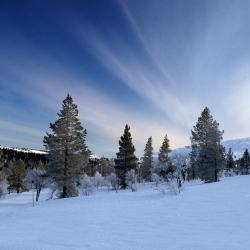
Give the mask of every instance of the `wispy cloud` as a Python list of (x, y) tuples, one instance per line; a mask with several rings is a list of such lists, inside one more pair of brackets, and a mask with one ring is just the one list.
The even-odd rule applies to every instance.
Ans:
[(37, 129), (33, 128), (32, 125), (24, 125), (17, 122), (2, 120), (0, 120), (0, 132), (1, 130), (0, 138), (1, 142), (0, 144), (5, 144), (6, 147), (9, 143), (13, 144), (11, 146), (18, 146), (20, 147), (28, 145), (32, 147), (39, 148), (42, 142), (42, 138), (44, 134), (44, 131)]
[[(134, 141), (138, 149), (138, 153), (142, 152), (146, 139), (150, 136), (154, 136), (155, 147), (158, 148), (165, 133), (169, 134), (171, 141), (171, 146), (176, 147), (187, 143), (182, 134), (173, 127), (155, 121), (146, 115), (135, 109), (130, 108), (123, 104), (119, 103), (91, 86), (91, 82), (81, 76), (77, 76), (69, 71), (61, 73), (54, 70), (50, 71), (46, 70), (42, 72), (41, 68), (32, 67), (32, 74), (29, 67), (24, 66), (15, 70), (13, 67), (11, 69), (16, 78), (23, 82), (23, 90), (18, 93), (25, 96), (34, 102), (47, 107), (56, 113), (60, 107), (62, 101), (68, 92), (74, 97), (75, 101), (78, 105), (80, 112), (80, 116), (83, 122), (97, 129), (96, 135), (103, 133), (108, 138), (107, 145), (103, 144), (102, 149), (106, 152), (105, 148), (113, 148), (113, 154), (117, 149), (117, 143), (126, 123), (131, 125)], [(20, 133), (24, 132), (28, 138), (36, 138), (42, 140), (43, 134), (48, 128), (41, 127), (41, 132), (24, 126), (16, 125), (12, 123), (2, 122), (2, 126), (0, 125), (0, 129), (6, 127), (10, 127), (12, 132)], [(96, 148), (92, 145), (93, 150)]]
[(118, 1), (125, 16), (125, 17), (130, 25), (131, 28), (140, 41), (143, 47), (147, 53), (150, 57), (152, 61), (158, 68), (161, 73), (164, 77), (166, 81), (165, 84), (168, 85), (174, 85), (175, 83), (173, 78), (161, 61), (160, 61), (158, 56), (156, 56), (152, 49), (149, 45), (138, 25), (128, 6), (125, 1), (118, 0), (120, 1)]
[(198, 108), (195, 103), (180, 101), (178, 97), (168, 86), (166, 79), (156, 71), (152, 69), (144, 61), (139, 61), (131, 51), (123, 51), (123, 54), (114, 51), (104, 43), (100, 37), (92, 37), (89, 43), (93, 46), (92, 50), (95, 55), (106, 68), (120, 80), (141, 96), (149, 101), (159, 109), (165, 112), (166, 118), (168, 122), (182, 129), (186, 129), (191, 126), (193, 119), (193, 110)]
[(234, 71), (230, 73), (226, 79), (228, 85), (225, 91), (225, 96), (222, 103), (223, 103), (222, 107), (223, 113), (222, 120), (223, 118), (223, 124), (225, 128), (225, 134), (227, 139), (243, 137), (248, 137), (250, 134), (249, 124), (250, 118), (250, 101), (249, 97), (250, 89), (250, 61), (246, 62), (247, 61), (237, 66)]

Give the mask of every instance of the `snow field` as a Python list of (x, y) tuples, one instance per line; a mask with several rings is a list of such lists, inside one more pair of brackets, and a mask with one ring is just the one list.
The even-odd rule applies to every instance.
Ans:
[(12, 194), (0, 200), (0, 250), (14, 250), (18, 249), (31, 250), (55, 250), (59, 249), (82, 250), (157, 250), (176, 249), (180, 250), (241, 249), (250, 249), (250, 176), (227, 177), (218, 183), (206, 184), (195, 182), (187, 184), (180, 195), (163, 194), (152, 188), (152, 184), (141, 184), (137, 192), (125, 191), (109, 191), (103, 190), (97, 191), (94, 195), (67, 199), (45, 201), (48, 196), (48, 191), (44, 191), (39, 206), (32, 207), (31, 198), (31, 193), (25, 193), (18, 195)]

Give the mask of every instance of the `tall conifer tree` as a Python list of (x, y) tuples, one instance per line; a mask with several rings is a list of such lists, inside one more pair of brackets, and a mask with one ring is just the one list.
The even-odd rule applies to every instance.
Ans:
[(170, 159), (169, 154), (171, 151), (169, 143), (169, 140), (167, 134), (166, 134), (163, 141), (162, 145), (159, 150), (159, 155), (158, 157), (160, 162), (165, 163), (165, 164), (170, 162)]
[(235, 169), (235, 165), (234, 156), (231, 148), (229, 148), (229, 149), (226, 156), (226, 169), (227, 171), (231, 171)]
[(72, 97), (68, 94), (66, 98), (63, 102), (62, 108), (58, 114), (59, 118), (56, 122), (49, 125), (53, 133), (47, 133), (44, 139), (45, 146), (48, 151), (48, 175), (52, 177), (57, 185), (59, 190), (61, 191), (61, 197), (64, 198), (77, 195), (76, 185), (88, 161), (89, 155), (87, 147), (85, 142), (86, 138), (86, 130), (82, 126), (78, 114), (77, 105), (73, 101)]
[(191, 142), (192, 146), (191, 159), (191, 164), (195, 170), (197, 174), (203, 181), (208, 182), (214, 182), (218, 181), (219, 172), (224, 165), (225, 161), (225, 152), (224, 148), (221, 144), (223, 133), (224, 132), (219, 130), (219, 123), (213, 119), (212, 115), (210, 114), (210, 110), (206, 107), (203, 111), (192, 131)]
[(151, 178), (151, 171), (153, 167), (153, 150), (152, 141), (152, 137), (149, 137), (148, 139), (144, 150), (144, 154), (142, 162), (140, 169), (141, 176), (144, 180), (149, 181)]
[(117, 157), (115, 160), (115, 169), (121, 186), (124, 190), (127, 186), (126, 181), (126, 173), (132, 169), (137, 170), (138, 162), (138, 160), (135, 155), (135, 148), (132, 141), (132, 137), (130, 131), (130, 127), (126, 124), (124, 131), (124, 132), (119, 141), (119, 152), (117, 153)]
[(167, 134), (166, 134), (163, 141), (162, 145), (159, 150), (158, 159), (158, 163), (157, 170), (158, 174), (162, 176), (163, 177), (167, 177), (168, 173), (172, 171), (171, 165), (171, 160), (169, 155), (171, 151), (169, 141)]

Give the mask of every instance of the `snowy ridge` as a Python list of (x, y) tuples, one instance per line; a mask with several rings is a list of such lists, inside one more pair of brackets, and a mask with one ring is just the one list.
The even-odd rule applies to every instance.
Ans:
[(24, 148), (10, 147), (0, 146), (0, 149), (5, 149), (12, 150), (25, 153), (29, 153), (42, 154), (47, 154), (47, 152), (42, 150), (37, 150)]
[(223, 146), (227, 149), (225, 150), (228, 151), (230, 147), (231, 148), (235, 156), (241, 156), (247, 148), (250, 152), (250, 137), (246, 137), (246, 138), (237, 139), (227, 140), (223, 142)]
[(100, 157), (96, 155), (92, 154), (91, 154), (89, 158), (92, 159), (100, 159)]
[[(44, 150), (37, 150), (25, 148), (10, 147), (0, 146), (0, 149), (4, 149), (13, 150), (18, 152), (29, 153), (42, 154), (46, 154), (48, 153)], [(100, 157), (96, 155), (92, 154), (91, 154), (89, 158), (92, 159), (100, 159)]]

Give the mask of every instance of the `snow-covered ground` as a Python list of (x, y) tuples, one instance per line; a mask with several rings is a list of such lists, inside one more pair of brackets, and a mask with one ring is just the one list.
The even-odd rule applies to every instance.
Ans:
[(31, 198), (31, 193), (24, 193), (19, 195), (13, 194), (0, 200), (0, 250), (14, 250), (18, 249), (27, 250), (55, 250), (59, 249), (104, 250), (154, 250), (179, 249), (183, 250), (230, 249), (250, 249), (250, 176), (224, 178), (220, 183), (206, 184), (194, 182), (187, 185), (181, 194), (176, 196), (168, 194), (164, 195), (158, 191), (152, 189), (150, 184), (141, 185), (137, 192), (124, 191), (114, 192), (101, 190), (91, 196), (66, 199), (45, 201), (48, 194), (44, 192), (39, 206), (32, 207)]

